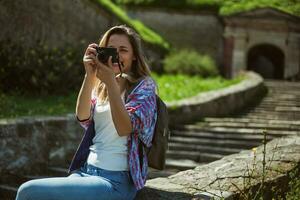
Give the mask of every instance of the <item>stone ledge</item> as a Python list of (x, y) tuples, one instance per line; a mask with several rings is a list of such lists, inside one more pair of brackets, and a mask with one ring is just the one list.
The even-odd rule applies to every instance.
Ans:
[(170, 121), (173, 123), (182, 123), (191, 122), (200, 118), (207, 117), (211, 117), (224, 116), (232, 113), (238, 111), (253, 101), (253, 99), (256, 100), (266, 93), (266, 88), (264, 87), (263, 80), (259, 75), (253, 72), (246, 72), (245, 75), (246, 79), (239, 83), (226, 88), (212, 91), (206, 92), (201, 93), (193, 97), (177, 101), (171, 102), (167, 102), (169, 113)]
[[(214, 196), (217, 200), (221, 196), (225, 199), (235, 199), (239, 192), (238, 188), (242, 190), (249, 189), (253, 191), (257, 190), (262, 176), (263, 145), (260, 145), (255, 152), (250, 150), (241, 151), (240, 153), (227, 156), (217, 161), (175, 174), (166, 178), (159, 178), (148, 180), (145, 188), (138, 192), (136, 200), (146, 200), (150, 199), (163, 200), (171, 200), (200, 199), (213, 199)], [(270, 196), (274, 194), (272, 187), (281, 188), (286, 184), (287, 187), (288, 173), (299, 166), (300, 160), (300, 136), (295, 136), (293, 137), (279, 138), (269, 142), (266, 146), (267, 151), (266, 158), (266, 187), (264, 192), (267, 197), (266, 199), (271, 199)], [(253, 175), (253, 179), (251, 179), (251, 184), (243, 185), (243, 180), (249, 175), (245, 169), (251, 169), (255, 168)]]

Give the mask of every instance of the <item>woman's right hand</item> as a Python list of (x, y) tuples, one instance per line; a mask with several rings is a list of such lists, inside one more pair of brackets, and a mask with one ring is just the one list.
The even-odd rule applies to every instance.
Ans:
[(96, 75), (97, 71), (96, 68), (96, 64), (95, 59), (97, 59), (96, 56), (96, 49), (95, 49), (98, 45), (94, 43), (91, 43), (87, 48), (84, 55), (83, 60), (84, 68), (85, 66), (86, 75), (94, 80), (97, 78)]

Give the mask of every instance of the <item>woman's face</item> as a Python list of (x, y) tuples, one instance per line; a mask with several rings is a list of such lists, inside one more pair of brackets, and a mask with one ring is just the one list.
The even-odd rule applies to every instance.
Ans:
[[(127, 36), (123, 34), (114, 34), (110, 36), (110, 37), (107, 44), (107, 47), (110, 47), (117, 48), (117, 50), (119, 54), (119, 59), (120, 63), (123, 63), (123, 67), (121, 64), (122, 72), (126, 73), (131, 71), (132, 63), (136, 58), (134, 55), (132, 46)], [(116, 75), (120, 73), (119, 67), (117, 63), (113, 63), (113, 69)]]

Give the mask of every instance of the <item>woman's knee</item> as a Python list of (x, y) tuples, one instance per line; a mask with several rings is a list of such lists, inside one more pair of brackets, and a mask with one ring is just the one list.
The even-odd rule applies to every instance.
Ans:
[(24, 183), (18, 188), (16, 200), (30, 200), (34, 198), (34, 194), (38, 191), (38, 185), (37, 185), (35, 180), (31, 180), (29, 181)]

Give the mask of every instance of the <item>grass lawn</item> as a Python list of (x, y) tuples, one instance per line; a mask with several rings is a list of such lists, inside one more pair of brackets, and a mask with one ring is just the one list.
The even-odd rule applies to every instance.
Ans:
[[(0, 94), (0, 118), (13, 118), (21, 116), (28, 116), (39, 115), (43, 116), (56, 115), (60, 115), (70, 113), (75, 113), (75, 109), (77, 97), (79, 91), (75, 91), (67, 95), (61, 96), (31, 96), (27, 96), (9, 95)], [(210, 78), (191, 77), (184, 75), (163, 75), (159, 76), (153, 73), (153, 76), (159, 87), (159, 94), (163, 100), (167, 101), (171, 101), (193, 96), (201, 92), (222, 88), (239, 82), (243, 79), (241, 77), (231, 80), (226, 80), (220, 77)]]

